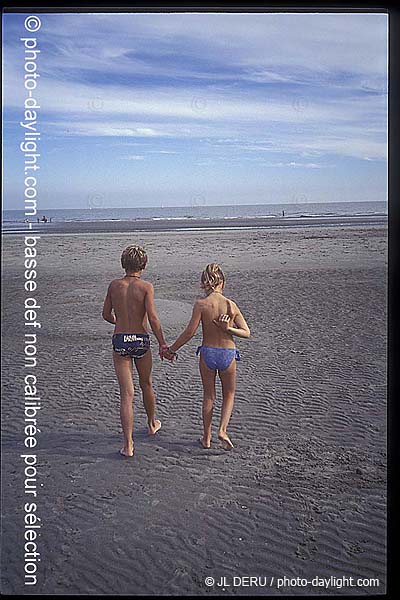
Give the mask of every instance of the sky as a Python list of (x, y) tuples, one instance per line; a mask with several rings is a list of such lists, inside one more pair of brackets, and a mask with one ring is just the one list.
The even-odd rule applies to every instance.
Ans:
[[(60, 13), (39, 15), (42, 27), (32, 34), (23, 27), (28, 14), (3, 14), (3, 208), (24, 209), (24, 154), (20, 148), (26, 130), (20, 124), (24, 119), (25, 86), (25, 58), (31, 60), (23, 45), (36, 43), (35, 78), (36, 88), (31, 94), (37, 101), (38, 152), (35, 190), (39, 208), (75, 208), (206, 205), (387, 200), (387, 18), (385, 14), (274, 13), (240, 14), (186, 13), (155, 14), (123, 13), (118, 14)], [(21, 38), (37, 39), (24, 43)]]

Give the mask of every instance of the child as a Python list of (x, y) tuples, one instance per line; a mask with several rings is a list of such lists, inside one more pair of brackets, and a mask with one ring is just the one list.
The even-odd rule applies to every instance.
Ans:
[(172, 345), (162, 353), (169, 359), (173, 360), (177, 350), (193, 337), (201, 320), (202, 326), (203, 340), (197, 351), (200, 356), (199, 367), (203, 385), (203, 406), (202, 410), (204, 430), (203, 436), (199, 441), (204, 449), (209, 449), (211, 444), (211, 427), (213, 406), (216, 394), (215, 389), (215, 383), (217, 370), (222, 386), (223, 400), (220, 425), (218, 435), (224, 449), (228, 450), (232, 449), (233, 445), (227, 433), (227, 429), (233, 408), (236, 378), (236, 360), (240, 360), (240, 356), (233, 339), (234, 335), (244, 338), (250, 337), (250, 330), (244, 318), (236, 304), (223, 295), (225, 278), (221, 268), (217, 263), (207, 265), (201, 276), (201, 285), (206, 294), (205, 298), (195, 302), (191, 319), (185, 330)]
[(152, 369), (152, 357), (150, 347), (150, 341), (146, 326), (148, 317), (150, 326), (158, 341), (160, 355), (163, 359), (163, 352), (167, 347), (159, 320), (154, 306), (154, 292), (152, 284), (141, 279), (141, 275), (147, 264), (148, 258), (144, 249), (138, 246), (131, 245), (124, 250), (121, 257), (122, 266), (126, 272), (125, 276), (110, 283), (104, 303), (102, 315), (105, 320), (116, 326), (112, 337), (113, 349), (113, 361), (120, 388), (120, 415), (124, 438), (124, 447), (119, 451), (121, 455), (129, 457), (134, 456), (133, 433), (133, 407), (134, 387), (132, 379), (133, 370), (132, 359), (133, 357), (139, 377), (139, 382), (143, 395), (143, 400), (148, 419), (149, 434), (153, 435), (161, 428), (161, 422), (155, 418), (155, 399), (152, 383), (151, 373)]

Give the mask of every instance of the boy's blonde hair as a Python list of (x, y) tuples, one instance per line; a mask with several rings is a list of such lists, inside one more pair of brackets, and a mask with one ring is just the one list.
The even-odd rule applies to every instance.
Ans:
[(122, 252), (121, 259), (121, 263), (123, 268), (127, 271), (139, 271), (144, 270), (148, 262), (148, 258), (145, 249), (139, 246), (130, 245)]
[(207, 291), (211, 290), (214, 291), (217, 286), (221, 284), (224, 286), (225, 282), (225, 277), (223, 272), (220, 266), (216, 263), (209, 263), (203, 271), (201, 277), (201, 283), (203, 288)]

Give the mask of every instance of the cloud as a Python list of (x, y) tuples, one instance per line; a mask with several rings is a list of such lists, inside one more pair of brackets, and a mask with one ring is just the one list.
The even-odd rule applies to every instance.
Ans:
[[(37, 91), (41, 106), (41, 128), (55, 137), (100, 137), (175, 142), (175, 149), (151, 149), (156, 155), (178, 152), (179, 143), (190, 142), (199, 147), (223, 147), (226, 154), (288, 154), (288, 159), (268, 162), (289, 167), (309, 164), (306, 157), (333, 155), (369, 160), (386, 160), (387, 138), (387, 16), (383, 14), (298, 13), (236, 14), (167, 14), (43, 14), (39, 42), (41, 52), (38, 67), (40, 74)], [(22, 85), (23, 49), (19, 39), (24, 16), (6, 14), (4, 44), (4, 116), (20, 112), (25, 91)]]
[(327, 168), (332, 166), (334, 165), (329, 165), (313, 163), (303, 163), (292, 161), (293, 162), (285, 163), (264, 163), (264, 166), (273, 167), (284, 167), (307, 168), (316, 169), (323, 168)]
[(175, 155), (177, 154), (179, 153), (175, 151), (159, 150), (148, 150), (148, 153), (155, 154)]
[(120, 157), (121, 159), (126, 160), (144, 160), (145, 157), (141, 155), (130, 155), (126, 156)]
[[(154, 77), (166, 75), (170, 78), (212, 76), (217, 78), (252, 77), (260, 76), (272, 80), (281, 81), (288, 77), (298, 77), (299, 71), (310, 74), (354, 72), (382, 76), (387, 64), (386, 39), (388, 19), (386, 14), (339, 13), (289, 14), (270, 13), (262, 14), (216, 14), (203, 12), (202, 14), (134, 14), (43, 14), (41, 36), (51, 52), (49, 65), (56, 65), (61, 76), (69, 69), (113, 74), (118, 73), (150, 74)], [(17, 29), (23, 18), (21, 14), (20, 19), (10, 18), (10, 27)]]

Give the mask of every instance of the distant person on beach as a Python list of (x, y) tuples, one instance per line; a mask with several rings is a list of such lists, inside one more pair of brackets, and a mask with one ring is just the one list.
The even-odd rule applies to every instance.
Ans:
[(146, 328), (148, 318), (151, 328), (159, 343), (159, 352), (161, 359), (167, 346), (156, 311), (154, 301), (154, 290), (152, 284), (141, 279), (143, 271), (146, 267), (148, 260), (147, 254), (142, 247), (131, 245), (124, 250), (121, 257), (121, 264), (126, 273), (124, 277), (115, 280), (110, 283), (104, 303), (102, 315), (105, 320), (115, 326), (112, 342), (113, 346), (113, 360), (120, 390), (120, 415), (124, 438), (124, 447), (119, 451), (121, 455), (129, 457), (134, 456), (133, 431), (133, 408), (134, 388), (132, 376), (133, 372), (132, 358), (139, 376), (139, 382), (143, 395), (143, 400), (148, 420), (148, 434), (153, 435), (161, 428), (161, 422), (155, 418), (155, 398), (152, 382), (152, 358), (149, 335)]
[(198, 299), (194, 305), (191, 320), (184, 331), (171, 346), (162, 352), (166, 358), (173, 360), (178, 349), (188, 342), (194, 335), (201, 321), (203, 337), (202, 345), (198, 347), (196, 355), (200, 354), (199, 367), (203, 385), (203, 404), (202, 411), (204, 431), (203, 436), (199, 441), (203, 449), (209, 449), (211, 445), (211, 427), (214, 401), (216, 396), (215, 384), (217, 371), (221, 381), (223, 398), (218, 437), (224, 449), (230, 451), (233, 447), (233, 443), (228, 435), (227, 430), (233, 408), (236, 382), (236, 360), (240, 360), (240, 355), (235, 346), (233, 336), (249, 338), (250, 330), (243, 316), (238, 307), (234, 302), (223, 295), (225, 279), (222, 269), (218, 264), (212, 263), (207, 265), (201, 276), (201, 285), (206, 295), (204, 299)]

